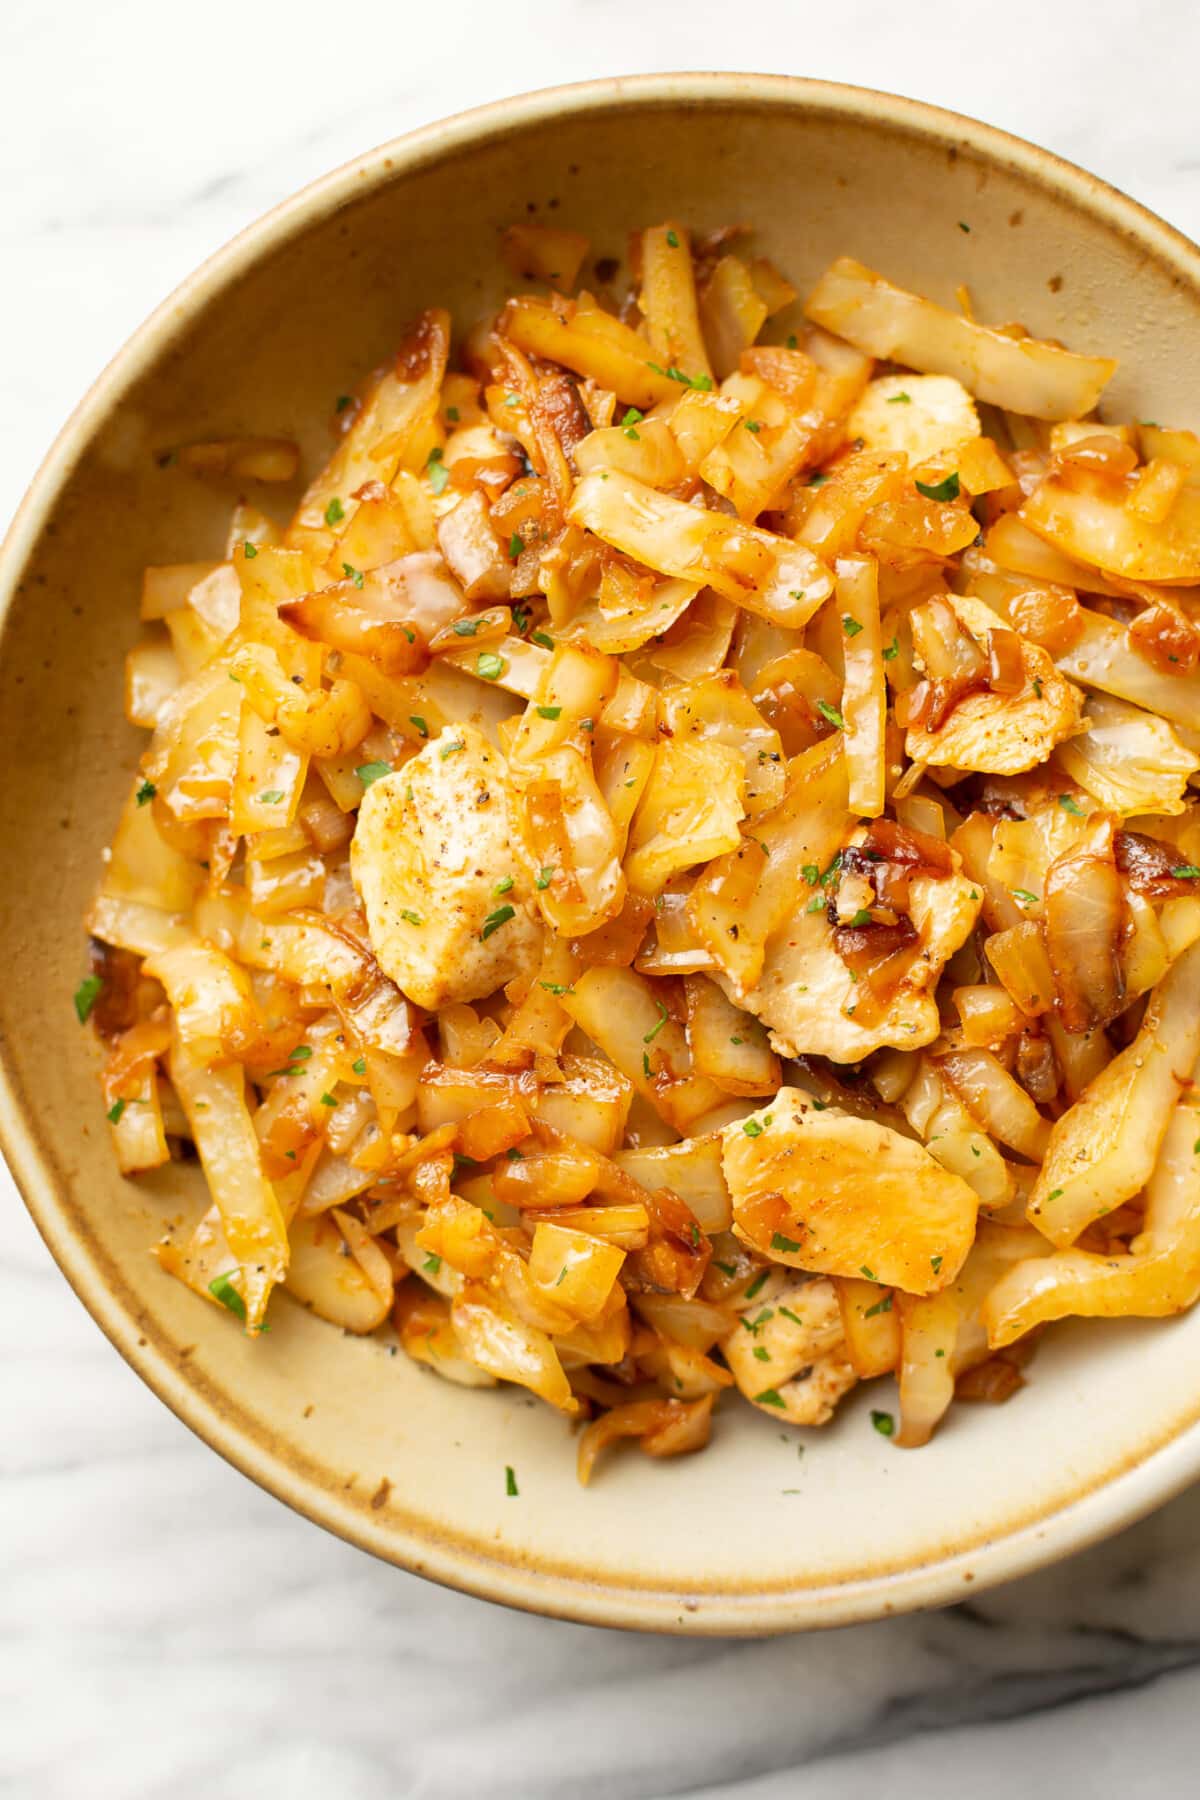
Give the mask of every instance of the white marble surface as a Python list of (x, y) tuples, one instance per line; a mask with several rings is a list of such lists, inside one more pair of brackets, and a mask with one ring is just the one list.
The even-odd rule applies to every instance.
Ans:
[[(37, 1800), (389, 1797), (644, 1800), (685, 1793), (723, 1800), (911, 1800), (1089, 1793), (1098, 1800), (1194, 1791), (1200, 1708), (1200, 1497), (1184, 1498), (1103, 1549), (954, 1611), (804, 1640), (732, 1645), (629, 1637), (512, 1615), (384, 1568), (292, 1515), (197, 1443), (126, 1369), (70, 1294), (0, 1171), (0, 1792)], [(1007, 7), (899, 7), (880, 0), (761, 0), (747, 13), (706, 0), (508, 0), (505, 5), (369, 0), (328, 12), (275, 0), (210, 0), (195, 10), (140, 0), (65, 0), (5, 17), (0, 155), (0, 515), (14, 501), (77, 394), (140, 319), (197, 261), (280, 197), (359, 150), (429, 118), (521, 88), (638, 68), (759, 67), (890, 87), (988, 118), (1082, 161), (1200, 236), (1200, 148), (1193, 121), (1200, 13), (1192, 0), (1009, 0)]]

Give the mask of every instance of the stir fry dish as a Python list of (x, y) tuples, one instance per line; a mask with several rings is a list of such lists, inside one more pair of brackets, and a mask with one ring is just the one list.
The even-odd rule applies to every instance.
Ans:
[(738, 227), (699, 238), (678, 220), (634, 232), (623, 264), (571, 231), (522, 223), (500, 244), (516, 293), (458, 339), (437, 306), (404, 328), (391, 359), (335, 405), (331, 456), (301, 491), (298, 446), (270, 436), (168, 446), (163, 480), (225, 484), (233, 514), (221, 558), (146, 569), (124, 709), (148, 734), (87, 920), (93, 963), (74, 1000), (103, 1045), (103, 1101), (122, 1173), (198, 1157), (211, 1202), (202, 1217), (171, 1221), (157, 1253), (164, 1270), (259, 1337), (275, 1287), (346, 1333), (383, 1333), (429, 1371), (470, 1388), (515, 1382), (577, 1422), (580, 1478), (621, 1437), (657, 1458), (703, 1448), (727, 1390), (782, 1426), (820, 1427), (858, 1383), (894, 1376), (900, 1401), (870, 1416), (900, 1446), (924, 1445), (954, 1400), (996, 1403), (1015, 1394), (1039, 1333), (1061, 1318), (1172, 1315), (1200, 1296), (1200, 437), (1185, 429), (1095, 416), (1116, 363), (977, 318), (965, 288), (948, 310), (843, 257), (803, 296)]

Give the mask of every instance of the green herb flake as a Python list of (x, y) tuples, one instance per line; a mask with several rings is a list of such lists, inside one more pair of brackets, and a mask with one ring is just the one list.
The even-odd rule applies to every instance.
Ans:
[(942, 1254), (937, 1254), (930, 1257), (930, 1263), (933, 1274), (937, 1274), (942, 1266), (943, 1258)]
[(119, 1098), (107, 1112), (106, 1116), (109, 1122), (114, 1126), (118, 1124), (128, 1103), (123, 1099)]
[(540, 891), (544, 891), (550, 885), (556, 871), (554, 866), (545, 866), (540, 869), (535, 881), (535, 887)]
[(780, 1315), (799, 1327), (803, 1327), (803, 1322), (802, 1318), (789, 1308), (781, 1305), (778, 1309)]
[(1071, 815), (1081, 817), (1086, 816), (1083, 809), (1071, 795), (1058, 795), (1058, 802), (1061, 808)]
[(515, 916), (515, 908), (511, 905), (504, 905), (487, 916), (480, 933), (481, 940), (485, 941), (497, 930)]
[(234, 1285), (229, 1274), (225, 1273), (218, 1276), (209, 1284), (209, 1293), (218, 1301), (244, 1323), (247, 1316), (245, 1303), (241, 1294)]
[(434, 1275), (439, 1274), (442, 1264), (442, 1258), (439, 1254), (430, 1253), (426, 1258), (422, 1266), (422, 1272)]
[(644, 1036), (643, 1042), (649, 1044), (661, 1031), (670, 1018), (669, 1011), (662, 1001), (656, 999), (655, 1004), (659, 1014), (658, 1020)]
[(335, 1108), (339, 1105), (337, 1099), (328, 1092), (323, 1092), (320, 1098), (320, 1103), (329, 1108)]
[(894, 637), (891, 644), (882, 650), (882, 656), (883, 660), (888, 661), (895, 659), (899, 653), (898, 637)]
[(480, 621), (479, 617), (469, 617), (454, 621), (452, 629), (457, 636), (474, 636), (478, 629)]
[(538, 716), (548, 721), (556, 721), (561, 717), (562, 707), (554, 705), (538, 705), (536, 711)]
[(891, 1312), (893, 1304), (893, 1295), (889, 1293), (865, 1311), (864, 1318), (870, 1318), (877, 1315)]
[(444, 462), (442, 449), (436, 446), (430, 451), (425, 472), (434, 495), (441, 495), (450, 480), (450, 472)]
[(1171, 870), (1171, 874), (1177, 879), (1200, 879), (1200, 866), (1192, 864), (1181, 864)]
[(762, 428), (762, 420), (744, 419), (743, 424), (745, 429), (755, 435), (761, 432)]
[(493, 892), (494, 896), (499, 897), (511, 890), (514, 884), (514, 878), (510, 875), (506, 875), (494, 885)]
[(335, 411), (339, 414), (353, 404), (352, 396), (346, 394), (338, 395)]
[(514, 1470), (511, 1465), (506, 1465), (505, 1474), (505, 1489), (507, 1497), (519, 1497), (519, 1490)]
[(1064, 1191), (1060, 1186), (1052, 1190), (1046, 1197), (1047, 1203), (1052, 1202), (1061, 1196)]
[(754, 1397), (755, 1403), (769, 1406), (786, 1411), (786, 1404), (781, 1396), (775, 1388), (767, 1388)]
[(495, 682), (504, 673), (505, 664), (502, 657), (494, 651), (481, 651), (477, 656), (475, 673), (482, 679)]
[(745, 1290), (744, 1296), (745, 1300), (753, 1300), (766, 1282), (770, 1270), (764, 1267)]
[(864, 629), (861, 623), (848, 614), (843, 614), (842, 620), (843, 629), (846, 636), (852, 639)]
[(901, 391), (888, 398), (887, 404), (911, 404), (911, 395), (905, 391)]
[(673, 248), (678, 248), (680, 241), (677, 234), (673, 229), (668, 229), (666, 236), (666, 241), (669, 246)]
[(520, 534), (515, 532), (510, 536), (508, 551), (510, 559), (514, 561), (521, 555), (525, 548), (525, 543)]
[(777, 1231), (773, 1234), (770, 1248), (786, 1254), (795, 1254), (799, 1252), (801, 1247), (798, 1242)]
[(875, 1430), (883, 1437), (890, 1438), (894, 1435), (895, 1423), (893, 1415), (889, 1412), (872, 1409), (871, 1414), (871, 1422)]
[(510, 1147), (506, 1152), (507, 1160), (514, 1161), (524, 1160), (523, 1153), (515, 1147)]
[(336, 526), (345, 518), (345, 510), (340, 497), (334, 496), (327, 505), (324, 514), (326, 524), (331, 527)]
[(539, 646), (548, 650), (554, 650), (556, 641), (546, 633), (539, 630), (530, 633), (530, 641)]
[(83, 979), (75, 991), (73, 998), (76, 1014), (80, 1024), (86, 1023), (102, 990), (103, 980), (99, 975), (91, 975)]
[(970, 225), (962, 220), (958, 220), (958, 228), (964, 233), (969, 234), (971, 230)]
[(823, 699), (818, 699), (816, 703), (817, 710), (826, 721), (837, 729), (844, 731), (845, 726), (844, 718), (839, 710)]
[(367, 1067), (365, 1057), (359, 1057), (352, 1065), (352, 1070), (354, 1074), (360, 1077), (365, 1077), (367, 1073)]
[(261, 803), (268, 806), (274, 806), (283, 802), (285, 796), (282, 790), (268, 790), (261, 793), (258, 797)]
[(573, 985), (540, 980), (539, 986), (557, 997), (574, 993)]
[(1015, 888), (1011, 890), (1013, 897), (1023, 904), (1028, 905), (1034, 905), (1038, 903), (1038, 896), (1022, 888)]
[(862, 1277), (873, 1282), (877, 1279), (876, 1275), (867, 1265), (861, 1265), (859, 1271)]
[(918, 492), (928, 499), (938, 502), (949, 502), (957, 499), (960, 494), (960, 482), (958, 473), (954, 470), (940, 482), (928, 484), (916, 479), (915, 485)]
[(465, 748), (464, 740), (454, 740), (447, 744), (441, 747), (439, 754), (440, 760), (447, 760), (451, 755), (461, 751)]
[(243, 541), (243, 552), (245, 559), (250, 560), (257, 558), (258, 552), (258, 548), (248, 539)]
[(818, 893), (810, 900), (805, 909), (806, 913), (811, 915), (816, 914), (824, 910), (826, 906), (826, 901), (823, 894)]
[(849, 927), (856, 929), (871, 924), (872, 915), (869, 909), (859, 908), (849, 921)]
[(390, 764), (383, 761), (373, 761), (357, 767), (355, 771), (365, 788), (369, 788), (374, 782), (393, 772)]
[(460, 412), (458, 408), (454, 406), (448, 406), (445, 411), (445, 416), (448, 422), (454, 423), (458, 423), (460, 419)]
[(353, 582), (356, 589), (362, 589), (364, 585), (364, 577), (363, 572), (346, 562), (343, 562), (342, 567), (345, 577)]
[(423, 926), (424, 922), (422, 915), (418, 912), (412, 909), (401, 909), (399, 916), (404, 920), (415, 927), (419, 927)]
[(136, 792), (136, 802), (139, 807), (144, 806), (152, 800), (157, 792), (156, 784), (148, 780), (143, 780)]
[(825, 484), (830, 478), (828, 474), (824, 472), (818, 471), (810, 476), (807, 485), (810, 487), (816, 487)]
[(743, 1122), (742, 1128), (745, 1135), (751, 1138), (756, 1138), (762, 1135), (764, 1127), (759, 1121), (753, 1118), (749, 1118)]

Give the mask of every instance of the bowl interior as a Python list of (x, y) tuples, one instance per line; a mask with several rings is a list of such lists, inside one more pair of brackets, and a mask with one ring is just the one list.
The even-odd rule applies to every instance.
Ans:
[[(1200, 297), (1185, 246), (1103, 188), (997, 136), (910, 104), (776, 80), (666, 77), (513, 104), (374, 154), (250, 233), (170, 304), (107, 376), (48, 466), (7, 551), (13, 594), (0, 647), (0, 949), (6, 1133), (14, 1168), (62, 1265), (104, 1327), (167, 1401), (222, 1451), (302, 1509), (381, 1554), (492, 1596), (600, 1621), (741, 1631), (835, 1621), (952, 1596), (961, 1580), (1011, 1571), (1132, 1515), (1184, 1478), (1178, 1447), (1138, 1469), (1199, 1413), (1200, 1313), (1169, 1324), (1071, 1327), (1042, 1346), (1025, 1391), (1004, 1408), (957, 1408), (931, 1448), (906, 1455), (871, 1429), (869, 1409), (894, 1404), (886, 1386), (859, 1390), (829, 1429), (800, 1437), (731, 1402), (704, 1457), (660, 1466), (629, 1452), (603, 1468), (591, 1491), (577, 1488), (570, 1428), (514, 1390), (475, 1394), (440, 1383), (382, 1341), (347, 1338), (278, 1298), (270, 1337), (254, 1344), (160, 1271), (148, 1252), (166, 1220), (193, 1216), (202, 1192), (194, 1170), (174, 1166), (134, 1185), (115, 1175), (94, 1081), (95, 1055), (70, 1006), (83, 958), (80, 921), (142, 737), (122, 722), (122, 655), (135, 638), (142, 565), (219, 555), (233, 493), (160, 465), (161, 451), (186, 440), (237, 432), (296, 435), (310, 468), (327, 453), (334, 398), (386, 355), (415, 308), (445, 302), (463, 328), (502, 290), (497, 230), (517, 218), (561, 221), (589, 232), (595, 256), (624, 257), (628, 229), (676, 213), (703, 230), (743, 219), (802, 291), (831, 257), (847, 252), (947, 302), (965, 281), (979, 312), (1124, 359), (1109, 402), (1116, 415), (1200, 420)], [(520, 1496), (506, 1496), (505, 1465), (515, 1469)]]

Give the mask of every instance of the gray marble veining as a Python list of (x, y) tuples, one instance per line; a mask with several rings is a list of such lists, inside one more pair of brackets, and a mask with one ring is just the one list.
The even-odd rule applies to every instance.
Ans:
[[(660, 1800), (683, 1793), (715, 1800), (1002, 1800), (1017, 1794), (1131, 1798), (1193, 1792), (1200, 1733), (1200, 1497), (1185, 1496), (1110, 1544), (955, 1610), (804, 1639), (758, 1643), (685, 1642), (626, 1636), (508, 1613), (384, 1568), (291, 1515), (195, 1441), (127, 1371), (69, 1292), (0, 1171), (0, 1792), (31, 1800), (215, 1800), (286, 1794), (300, 1800), (460, 1800)], [(508, 91), (632, 68), (751, 67), (816, 74), (907, 92), (994, 120), (1092, 167), (1193, 233), (1200, 232), (1200, 156), (1193, 97), (1200, 15), (1189, 0), (1118, 6), (1110, 0), (1010, 0), (1008, 7), (910, 10), (859, 0), (824, 9), (795, 0), (759, 0), (746, 32), (736, 11), (695, 0), (463, 0), (453, 9), (368, 0), (337, 16), (268, 0), (212, 0), (198, 13), (124, 0), (100, 8), (66, 0), (5, 31), (0, 228), (0, 513), (13, 502), (76, 396), (139, 319), (210, 250), (280, 197), (358, 150), (423, 121)]]

